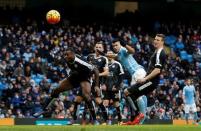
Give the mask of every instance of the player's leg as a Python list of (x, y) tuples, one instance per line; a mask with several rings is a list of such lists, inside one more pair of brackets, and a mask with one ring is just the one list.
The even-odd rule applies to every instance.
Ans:
[(103, 106), (103, 101), (101, 97), (96, 97), (95, 100), (96, 103), (101, 110), (102, 112), (104, 121), (107, 122), (108, 118), (107, 111), (104, 105)]
[[(89, 110), (86, 104), (84, 104), (84, 109), (82, 119), (82, 123), (84, 123), (85, 125), (86, 120), (86, 116), (89, 111)], [(90, 118), (90, 122), (92, 120), (91, 116)]]
[[(103, 114), (105, 117), (103, 117), (105, 122), (102, 123), (102, 125), (111, 125), (111, 121), (108, 120), (109, 118), (108, 118), (108, 113), (109, 113), (109, 103), (110, 103), (110, 100), (107, 98), (107, 96), (105, 98), (106, 92), (102, 94), (104, 94), (104, 98), (103, 98), (103, 104), (106, 110), (106, 113), (103, 112), (103, 110), (101, 110), (103, 112)], [(107, 117), (106, 117), (106, 113), (107, 113)], [(107, 118), (107, 119), (106, 119)]]
[(114, 103), (113, 104), (116, 109), (117, 114), (118, 118), (118, 123), (121, 124), (122, 120), (121, 112), (120, 107), (120, 102), (119, 104), (120, 99), (120, 95), (119, 91), (117, 92), (113, 92), (113, 95), (114, 93), (112, 100), (113, 98)]
[[(140, 96), (149, 94), (151, 92), (157, 87), (155, 83), (151, 82), (147, 82), (142, 84), (137, 84), (132, 86), (126, 90), (124, 90), (124, 94), (127, 95), (132, 95), (132, 99), (135, 101), (137, 101), (137, 100)], [(133, 120), (133, 124), (139, 124), (142, 119), (144, 119), (144, 115), (143, 113), (139, 113), (139, 115), (135, 117), (134, 122)]]
[(185, 114), (186, 124), (189, 124), (189, 120), (188, 122), (189, 117), (190, 107), (190, 105), (186, 104), (184, 106)]
[(58, 97), (60, 93), (68, 90), (72, 89), (73, 87), (69, 79), (70, 78), (67, 78), (63, 80), (59, 83), (59, 87), (53, 90), (51, 94), (51, 96), (45, 104), (44, 106), (46, 109), (49, 104), (53, 99)]
[[(105, 106), (103, 105), (103, 101), (101, 97), (101, 95), (102, 94), (98, 93), (102, 91), (96, 91), (94, 95), (95, 95), (95, 101), (99, 108), (101, 109), (103, 116), (104, 121), (107, 122), (108, 118), (107, 112)], [(99, 90), (100, 90), (100, 89), (99, 88)]]
[(59, 83), (59, 87), (53, 90), (51, 94), (52, 99), (53, 98), (57, 98), (61, 92), (67, 91), (73, 88), (73, 83), (72, 85), (71, 78), (69, 77), (63, 80)]
[(87, 81), (82, 81), (80, 84), (80, 86), (82, 89), (83, 96), (85, 100), (85, 102), (91, 114), (93, 121), (96, 122), (96, 118), (95, 109), (93, 105), (93, 103), (91, 95), (91, 84)]
[(147, 97), (144, 95), (140, 97), (137, 99), (137, 104), (139, 108), (140, 114), (141, 112), (144, 116), (144, 119), (141, 120), (140, 123), (141, 124), (144, 122), (146, 114), (147, 102)]
[[(131, 94), (126, 94), (124, 93), (127, 101), (128, 102), (130, 106), (131, 112), (137, 112), (138, 111), (137, 106), (132, 99)], [(131, 83), (131, 85), (135, 85), (137, 81), (136, 76), (137, 78), (136, 72), (133, 76), (132, 74)], [(127, 89), (125, 89), (124, 92), (128, 92), (127, 91)]]
[(103, 97), (103, 104), (106, 109), (108, 115), (108, 110), (109, 104), (110, 100), (109, 102), (110, 98), (109, 100), (109, 92), (107, 91), (102, 91)]
[(52, 91), (50, 99), (49, 99), (47, 103), (46, 101), (47, 106), (46, 104), (45, 107), (46, 109), (49, 104), (53, 99), (58, 97), (61, 92), (67, 91), (73, 88), (73, 85), (71, 81), (70, 82), (71, 78), (69, 77), (67, 78), (66, 78), (59, 83), (59, 87), (57, 88)]
[(198, 118), (196, 104), (194, 102), (191, 107), (193, 112), (194, 112), (194, 123), (197, 124), (198, 122)]
[[(146, 75), (146, 71), (142, 68), (141, 68), (137, 70), (132, 77), (131, 85), (135, 85), (138, 79), (141, 79), (145, 77)], [(140, 112), (136, 111), (136, 115), (138, 115), (138, 113), (142, 113), (145, 114), (146, 109), (144, 108), (146, 108), (145, 105), (145, 104), (142, 98), (141, 99), (141, 95), (139, 98), (137, 98), (136, 104), (137, 102), (136, 106), (137, 104), (137, 109), (139, 109), (139, 111)]]
[[(134, 112), (135, 116), (133, 116), (133, 113), (132, 113), (131, 118), (131, 122), (132, 120), (132, 119), (136, 116), (140, 115), (142, 118), (144, 113), (145, 114), (144, 112), (146, 109), (143, 99), (142, 99), (139, 94), (139, 96), (136, 101), (136, 97), (134, 100), (133, 95), (135, 94), (129, 93), (128, 89), (126, 89), (125, 88), (124, 93), (126, 97), (128, 102), (129, 102), (131, 109), (131, 111)], [(137, 84), (137, 80), (140, 79), (144, 78), (146, 75), (146, 71), (142, 68), (140, 69), (138, 69), (132, 77), (131, 86), (133, 86)], [(131, 124), (129, 121), (128, 124)]]
[(127, 95), (125, 96), (132, 95), (132, 99), (135, 100), (137, 100), (140, 96), (147, 95), (155, 89), (156, 89), (157, 85), (158, 84), (151, 81), (150, 81), (143, 83), (139, 83), (135, 85), (133, 85), (128, 88), (124, 90), (124, 94)]
[(73, 119), (74, 121), (77, 120), (78, 110), (79, 112), (79, 106), (82, 101), (83, 101), (83, 97), (82, 96), (78, 94), (75, 98), (73, 104), (74, 102), (74, 111), (72, 117), (73, 115)]
[(37, 112), (33, 114), (34, 117), (38, 117), (42, 115), (45, 117), (50, 117), (51, 115), (51, 111), (50, 107), (54, 101), (55, 99), (53, 98), (57, 98), (61, 92), (62, 92), (72, 89), (73, 87), (70, 81), (69, 82), (69, 78), (67, 78), (63, 80), (59, 83), (59, 87), (52, 91), (51, 96), (50, 98), (46, 99), (46, 100), (43, 106), (43, 111)]

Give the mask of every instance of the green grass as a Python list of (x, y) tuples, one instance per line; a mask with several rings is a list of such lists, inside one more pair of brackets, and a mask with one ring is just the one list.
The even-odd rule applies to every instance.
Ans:
[(0, 126), (0, 131), (201, 131), (201, 126), (182, 126), (164, 125), (149, 125), (131, 126), (121, 126), (114, 125), (110, 126)]

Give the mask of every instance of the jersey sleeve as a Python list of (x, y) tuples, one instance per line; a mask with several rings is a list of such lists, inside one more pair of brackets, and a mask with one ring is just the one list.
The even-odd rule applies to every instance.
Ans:
[(163, 68), (165, 64), (166, 56), (164, 52), (159, 52), (161, 53), (157, 53), (156, 56), (156, 62), (154, 66), (156, 67), (154, 68), (158, 68), (162, 69)]
[(108, 62), (108, 58), (107, 57), (103, 57), (104, 61), (104, 68), (108, 68), (109, 63)]
[(92, 71), (93, 69), (94, 71), (95, 66), (91, 64), (89, 64), (89, 63), (82, 60), (76, 57), (76, 61), (84, 66)]
[(86, 57), (87, 62), (89, 62), (89, 64), (92, 60), (93, 55), (91, 54)]
[(186, 85), (183, 89), (183, 96), (185, 96)]
[(128, 51), (125, 47), (121, 47), (120, 49), (120, 53), (124, 55), (128, 55)]
[(85, 66), (92, 71), (93, 70), (95, 69), (95, 66), (86, 62), (85, 61)]
[(193, 86), (193, 91), (195, 95), (196, 93), (195, 86)]
[(118, 61), (119, 71), (119, 75), (120, 75), (124, 74), (124, 71), (122, 66)]

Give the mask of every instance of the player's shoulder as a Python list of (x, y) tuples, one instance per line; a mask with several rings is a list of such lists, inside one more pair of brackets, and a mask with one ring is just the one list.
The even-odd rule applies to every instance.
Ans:
[(86, 57), (82, 56), (78, 54), (76, 54), (76, 59), (79, 59), (83, 61), (86, 61)]
[(127, 52), (127, 49), (126, 48), (122, 46), (119, 51), (119, 53), (123, 52)]
[(89, 54), (88, 54), (87, 58), (95, 58), (95, 53), (91, 53)]
[(166, 53), (164, 49), (162, 49), (160, 53), (160, 56), (165, 57), (166, 57)]
[(100, 56), (101, 59), (107, 60), (109, 59), (105, 56)]
[(184, 91), (187, 87), (187, 85), (184, 85), (183, 89)]
[(82, 58), (82, 55), (81, 57), (77, 56), (75, 58), (75, 64), (76, 64), (87, 67), (90, 69), (93, 69), (93, 65), (88, 62)]
[(86, 60), (88, 61), (92, 61), (90, 60), (95, 59), (95, 55), (96, 54), (93, 53), (89, 54), (87, 57), (86, 55)]
[(94, 57), (95, 55), (95, 53), (91, 53), (87, 55), (89, 56), (87, 57)]
[(78, 55), (76, 55), (75, 60), (75, 62), (82, 63), (88, 63), (89, 64), (86, 58), (86, 57)]
[(114, 59), (113, 64), (115, 64), (119, 66), (121, 66), (120, 62), (119, 62), (115, 60)]

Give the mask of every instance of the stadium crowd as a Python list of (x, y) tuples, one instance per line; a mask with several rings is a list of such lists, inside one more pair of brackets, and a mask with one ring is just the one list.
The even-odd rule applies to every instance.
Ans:
[[(69, 47), (73, 47), (79, 55), (86, 56), (94, 51), (93, 49), (94, 45), (97, 41), (103, 41), (105, 44), (105, 51), (110, 50), (112, 41), (115, 36), (121, 36), (127, 42), (135, 48), (136, 52), (134, 56), (138, 62), (146, 68), (147, 67), (149, 58), (153, 51), (152, 40), (153, 33), (158, 32), (166, 34), (166, 51), (168, 55), (167, 64), (160, 78), (159, 88), (148, 96), (148, 100), (147, 119), (184, 119), (184, 106), (182, 96), (182, 90), (184, 86), (184, 79), (188, 77), (192, 77), (196, 90), (196, 100), (198, 117), (201, 117), (201, 33), (200, 24), (193, 25), (189, 24), (175, 23), (168, 23), (156, 22), (153, 26), (154, 32), (147, 31), (141, 26), (125, 26), (114, 23), (110, 24), (99, 24), (95, 23), (87, 25), (74, 25), (67, 22), (62, 25), (58, 25), (47, 28), (44, 26), (38, 26), (35, 22), (22, 26), (17, 24), (8, 26), (2, 26), (0, 29), (0, 110), (0, 118), (6, 118), (10, 117), (15, 118), (33, 118), (33, 113), (37, 112), (41, 110), (46, 98), (50, 96), (51, 91), (58, 86), (58, 82), (67, 76), (69, 71), (61, 61), (57, 61), (63, 56), (63, 51)], [(52, 116), (54, 118), (72, 118), (73, 106), (72, 102), (75, 97), (76, 90), (62, 93), (54, 104)], [(124, 97), (121, 100), (122, 119), (129, 118), (130, 115)], [(108, 112), (110, 116), (110, 118), (115, 117), (115, 108), (110, 107)], [(123, 86), (125, 87), (129, 85), (129, 76), (125, 75), (124, 77)], [(80, 118), (82, 113), (83, 108), (80, 109)]]

